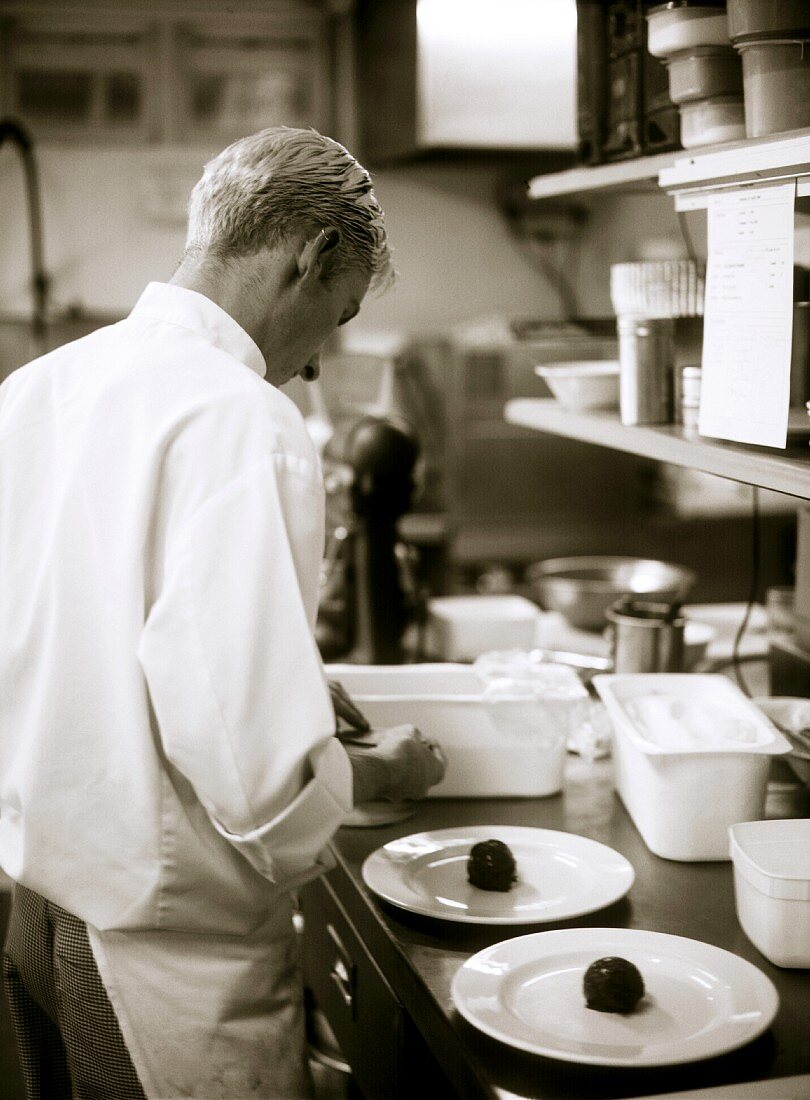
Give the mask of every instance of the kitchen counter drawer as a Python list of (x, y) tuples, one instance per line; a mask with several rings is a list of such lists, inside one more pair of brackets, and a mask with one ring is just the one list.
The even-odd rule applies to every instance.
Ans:
[(398, 999), (363, 944), (329, 884), (321, 878), (309, 884), (300, 894), (300, 906), (304, 921), (304, 976), (318, 1006), (326, 1016), (357, 1082), (368, 1098), (406, 1098), (404, 1065), (404, 1011)]

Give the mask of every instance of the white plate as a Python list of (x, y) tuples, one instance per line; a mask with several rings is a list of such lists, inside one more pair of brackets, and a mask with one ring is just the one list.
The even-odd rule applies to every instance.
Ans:
[[(559, 921), (595, 911), (623, 897), (635, 880), (631, 864), (615, 850), (585, 837), (558, 831), (524, 827), (494, 826), (469, 826), (414, 834), (390, 842), (368, 856), (361, 869), (364, 881), (378, 896), (408, 911), (452, 921), (485, 924), (520, 924)], [(516, 861), (518, 881), (508, 892), (488, 891), (472, 886), (467, 879), (467, 862), (472, 845), (486, 839), (498, 839), (509, 846)]]
[[(741, 957), (700, 941), (642, 930), (596, 928), (555, 930), (525, 935), (491, 946), (471, 957), (455, 974), (451, 995), (458, 1011), (479, 1030), (518, 1049), (570, 1062), (616, 1066), (658, 1066), (696, 1061), (736, 1049), (762, 1033), (771, 1024), (778, 1007), (778, 994), (767, 976)], [(646, 991), (635, 1012), (625, 1015), (602, 1012), (587, 1008), (582, 988), (584, 974), (590, 963), (607, 956), (620, 956), (632, 962), (642, 974)]]

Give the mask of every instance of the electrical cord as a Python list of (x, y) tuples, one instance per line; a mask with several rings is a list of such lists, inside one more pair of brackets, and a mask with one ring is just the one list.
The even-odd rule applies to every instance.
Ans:
[(693, 239), (687, 223), (686, 214), (680, 210), (677, 214), (680, 230), (689, 259), (697, 264), (698, 260)]
[(544, 253), (544, 243), (534, 238), (523, 238), (517, 237), (518, 242), (532, 263), (546, 279), (556, 293), (562, 306), (565, 321), (573, 321), (578, 315), (578, 305), (576, 296), (571, 285), (559, 266), (552, 261)]
[(740, 667), (743, 659), (740, 655), (739, 648), (743, 636), (747, 628), (751, 613), (757, 597), (760, 581), (760, 519), (758, 487), (752, 486), (752, 535), (751, 558), (751, 578), (748, 599), (744, 614), (735, 636), (732, 648), (731, 662), (737, 682), (744, 694), (750, 698), (752, 694), (742, 674)]

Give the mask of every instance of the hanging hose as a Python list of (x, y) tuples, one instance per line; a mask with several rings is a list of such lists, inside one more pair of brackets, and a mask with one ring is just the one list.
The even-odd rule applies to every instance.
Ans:
[(47, 305), (49, 281), (44, 265), (42, 224), (38, 176), (31, 137), (21, 125), (13, 120), (0, 118), (0, 147), (8, 139), (18, 148), (24, 170), (29, 222), (31, 267), (32, 271), (31, 284), (33, 303), (31, 329), (36, 355), (43, 354), (47, 349)]

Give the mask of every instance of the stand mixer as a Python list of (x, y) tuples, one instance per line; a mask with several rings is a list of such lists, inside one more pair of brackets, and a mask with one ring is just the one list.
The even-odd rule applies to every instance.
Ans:
[(420, 450), (413, 427), (391, 399), (394, 367), (392, 363), (383, 387), (389, 399), (367, 409), (342, 436), (335, 434), (323, 455), (327, 496), (327, 524), (331, 529), (325, 557), (322, 590), (316, 636), (324, 660), (369, 664), (397, 664), (405, 661), (403, 635), (418, 603), (412, 568), (412, 551), (403, 543), (397, 529), (398, 521), (410, 508), (416, 484), (416, 468)]
[(363, 663), (378, 664), (402, 663), (403, 658), (402, 638), (409, 616), (403, 575), (407, 553), (398, 536), (397, 522), (410, 506), (414, 485), (413, 475), (419, 447), (408, 425), (394, 419), (366, 416), (351, 429), (346, 441), (345, 460), (354, 473), (349, 492), (354, 521), (351, 541), (355, 603), (355, 631), (352, 660)]

